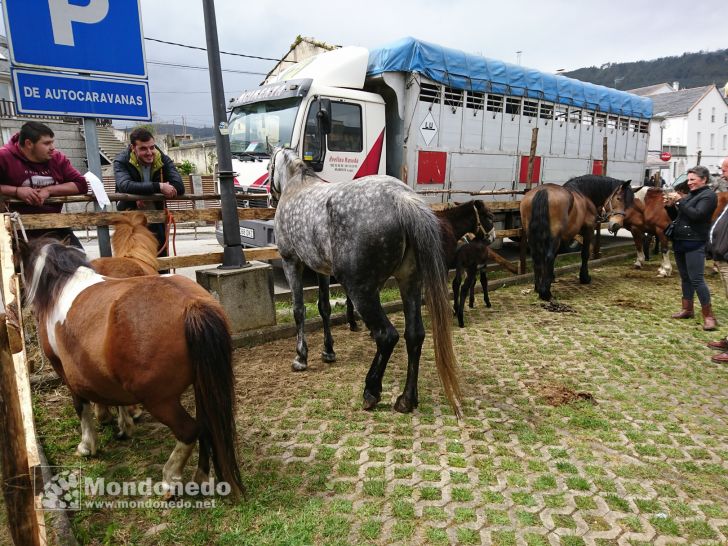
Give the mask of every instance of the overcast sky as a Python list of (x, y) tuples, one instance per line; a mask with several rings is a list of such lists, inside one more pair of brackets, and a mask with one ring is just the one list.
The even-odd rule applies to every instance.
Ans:
[[(309, 0), (287, 0), (247, 2), (239, 0), (215, 0), (221, 50), (279, 59), (298, 35), (312, 37), (331, 44), (376, 47), (407, 36), (513, 63), (517, 61), (517, 51), (521, 51), (521, 64), (544, 71), (568, 70), (611, 62), (647, 60), (690, 52), (728, 48), (728, 20), (725, 1), (707, 0), (688, 2), (681, 0), (611, 0), (595, 2), (584, 0), (505, 0), (367, 0), (356, 2)], [(145, 40), (152, 106), (158, 120), (182, 122), (183, 115), (188, 125), (210, 125), (212, 121), (208, 74), (205, 70), (185, 69), (153, 64), (159, 62), (207, 67), (207, 53)], [(146, 37), (205, 47), (202, 0), (141, 0), (144, 32)], [(266, 74), (274, 66), (274, 62), (221, 55), (222, 69)], [(242, 90), (255, 87), (264, 79), (261, 75), (224, 72), (226, 98), (237, 96)]]

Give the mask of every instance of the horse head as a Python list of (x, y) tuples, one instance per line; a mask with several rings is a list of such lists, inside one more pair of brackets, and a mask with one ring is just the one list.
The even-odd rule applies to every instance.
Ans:
[(475, 215), (476, 224), (476, 228), (475, 232), (476, 236), (481, 237), (488, 240), (491, 244), (495, 239), (494, 215), (487, 207), (483, 201), (479, 200), (475, 200), (472, 202)]
[(272, 151), (268, 167), (269, 183), (271, 193), (275, 200), (279, 200), (285, 189), (286, 184), (291, 177), (295, 175), (297, 171), (305, 172), (306, 168), (305, 163), (297, 156), (295, 151), (291, 149), (282, 147), (277, 147)]
[(634, 193), (631, 187), (631, 180), (627, 180), (622, 182), (612, 193), (605, 202), (604, 207), (604, 212), (607, 219), (609, 232), (616, 236), (617, 232), (624, 226), (624, 221), (627, 210), (633, 205), (634, 199)]

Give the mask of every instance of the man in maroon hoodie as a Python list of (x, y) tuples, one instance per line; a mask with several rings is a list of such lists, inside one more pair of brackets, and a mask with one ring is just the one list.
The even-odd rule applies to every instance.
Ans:
[[(87, 181), (71, 164), (65, 155), (55, 149), (53, 131), (47, 126), (38, 122), (31, 121), (24, 124), (21, 129), (0, 151), (0, 194), (16, 198), (24, 203), (7, 203), (9, 210), (29, 214), (61, 212), (62, 203), (45, 203), (49, 197), (82, 194), (87, 193)], [(31, 230), (27, 232), (30, 239), (46, 235), (52, 235), (63, 238), (67, 237), (72, 245), (82, 249), (81, 244), (70, 228), (58, 228), (54, 229)]]

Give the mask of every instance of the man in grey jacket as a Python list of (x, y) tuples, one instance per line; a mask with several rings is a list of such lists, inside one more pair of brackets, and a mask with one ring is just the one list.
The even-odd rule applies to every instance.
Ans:
[[(725, 288), (727, 298), (728, 296), (728, 206), (726, 206), (713, 224), (710, 232), (709, 239), (712, 252), (714, 259)], [(719, 339), (721, 340), (709, 342), (708, 346), (722, 351), (721, 353), (713, 356), (710, 360), (720, 363), (728, 363), (728, 338)], [(728, 156), (722, 162), (720, 167), (721, 173), (721, 178), (728, 183)]]

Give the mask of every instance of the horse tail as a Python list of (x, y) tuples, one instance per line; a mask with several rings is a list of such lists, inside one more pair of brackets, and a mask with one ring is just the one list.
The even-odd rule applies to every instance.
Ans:
[(196, 418), (200, 427), (200, 449), (209, 449), (218, 480), (227, 482), (230, 486), (232, 493), (236, 495), (244, 490), (237, 460), (236, 445), (236, 431), (234, 415), (234, 378), (232, 366), (232, 343), (227, 320), (219, 306), (198, 299), (187, 307), (185, 318), (185, 334), (188, 350), (195, 374), (194, 387), (196, 407)]
[(116, 227), (111, 240), (114, 256), (135, 259), (144, 263), (157, 270), (158, 268), (157, 253), (158, 243), (156, 238), (147, 227), (147, 220), (144, 214), (140, 212), (129, 213), (131, 214), (117, 215), (110, 222)]
[(452, 343), (452, 309), (449, 302), (449, 289), (447, 283), (447, 269), (445, 264), (442, 246), (440, 222), (430, 208), (413, 193), (405, 193), (403, 199), (398, 201), (398, 213), (409, 242), (414, 248), (418, 270), (422, 278), (425, 291), (425, 301), (430, 313), (436, 367), (448, 401), (458, 417), (462, 417), (461, 408), (461, 391), (459, 377), (459, 368)]
[(544, 189), (537, 191), (531, 203), (531, 216), (529, 221), (527, 237), (535, 270), (540, 272), (539, 278), (535, 278), (536, 284), (535, 288), (542, 297), (548, 290), (548, 264), (553, 262), (555, 258), (553, 240), (551, 233), (548, 191)]

